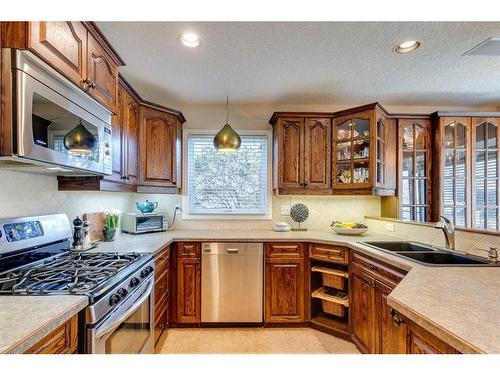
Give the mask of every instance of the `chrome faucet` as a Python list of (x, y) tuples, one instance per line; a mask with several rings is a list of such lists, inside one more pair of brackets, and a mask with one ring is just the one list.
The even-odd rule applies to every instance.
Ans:
[(432, 226), (435, 228), (442, 229), (444, 233), (446, 241), (446, 249), (453, 250), (455, 249), (455, 228), (453, 222), (449, 219), (441, 215), (442, 220), (443, 221), (437, 222)]

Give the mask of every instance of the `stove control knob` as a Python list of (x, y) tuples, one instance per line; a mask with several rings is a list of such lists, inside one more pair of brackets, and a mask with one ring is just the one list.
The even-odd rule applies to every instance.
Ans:
[(150, 275), (154, 270), (153, 267), (149, 266), (145, 269), (147, 269)]
[(137, 277), (133, 277), (130, 281), (130, 286), (132, 287), (136, 287), (140, 282), (140, 281)]
[(149, 274), (149, 270), (146, 268), (141, 271), (141, 276), (142, 278), (146, 278)]
[(125, 289), (123, 288), (119, 288), (121, 289), (118, 289), (117, 293), (120, 297), (124, 298), (128, 293), (129, 292)]
[(121, 298), (118, 294), (112, 294), (110, 297), (109, 302), (111, 306), (117, 305)]

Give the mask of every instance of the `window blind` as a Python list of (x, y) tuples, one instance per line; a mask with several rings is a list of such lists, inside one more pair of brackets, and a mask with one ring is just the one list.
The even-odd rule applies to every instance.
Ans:
[(241, 136), (241, 146), (236, 152), (226, 153), (216, 150), (213, 145), (213, 135), (188, 135), (188, 169), (187, 173), (188, 185), (188, 200), (190, 213), (228, 213), (251, 214), (265, 214), (267, 210), (267, 190), (268, 178), (267, 167), (268, 141), (266, 136)]

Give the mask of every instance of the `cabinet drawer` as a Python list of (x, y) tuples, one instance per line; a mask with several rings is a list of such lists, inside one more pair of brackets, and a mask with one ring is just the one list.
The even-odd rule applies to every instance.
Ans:
[(289, 257), (296, 258), (294, 257), (302, 258), (305, 256), (304, 251), (304, 244), (300, 243), (266, 243), (265, 246), (265, 251), (266, 257), (280, 257), (291, 258)]
[(163, 274), (166, 268), (168, 267), (170, 255), (170, 248), (171, 247), (167, 246), (156, 254), (154, 258), (155, 264), (155, 271), (156, 277), (159, 277), (159, 275)]
[(78, 319), (76, 315), (64, 323), (25, 352), (28, 354), (69, 354), (77, 352), (78, 330)]
[(344, 247), (332, 245), (316, 244), (309, 244), (309, 256), (312, 257), (328, 261), (333, 263), (346, 264), (348, 263), (348, 249)]
[(168, 279), (169, 273), (167, 269), (163, 274), (157, 275), (158, 277), (155, 282), (155, 305), (157, 305), (161, 300), (165, 298), (168, 293)]
[(394, 287), (404, 278), (406, 272), (382, 262), (369, 257), (364, 255), (357, 252), (352, 252), (351, 259), (351, 265), (356, 267), (389, 286)]
[(180, 243), (177, 243), (177, 248), (178, 254), (177, 252), (178, 257), (184, 258), (195, 257), (200, 257), (201, 255), (201, 244), (197, 242), (190, 243), (188, 242), (184, 242)]

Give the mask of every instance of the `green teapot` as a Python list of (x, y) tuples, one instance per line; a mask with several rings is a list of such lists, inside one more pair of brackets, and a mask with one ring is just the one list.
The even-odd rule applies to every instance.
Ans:
[(147, 200), (144, 202), (136, 202), (136, 206), (139, 211), (144, 214), (145, 213), (150, 213), (154, 211), (158, 206), (158, 202), (150, 202)]

